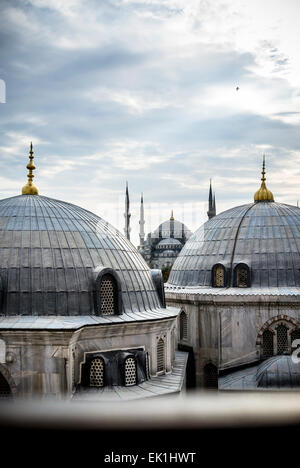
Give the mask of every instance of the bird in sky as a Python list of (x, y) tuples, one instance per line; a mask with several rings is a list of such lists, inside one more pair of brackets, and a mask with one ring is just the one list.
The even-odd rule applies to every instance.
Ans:
[(238, 85), (236, 88), (236, 91), (240, 90), (239, 89)]

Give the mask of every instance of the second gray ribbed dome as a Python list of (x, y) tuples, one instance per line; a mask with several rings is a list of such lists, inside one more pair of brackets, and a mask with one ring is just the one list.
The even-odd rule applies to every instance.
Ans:
[(213, 266), (219, 263), (224, 265), (230, 272), (239, 263), (244, 263), (249, 266), (251, 273), (251, 287), (291, 287), (300, 286), (300, 208), (293, 206), (272, 202), (260, 202), (236, 207), (219, 214), (207, 222), (196, 231), (182, 249), (173, 266), (168, 282), (169, 286), (211, 286)]

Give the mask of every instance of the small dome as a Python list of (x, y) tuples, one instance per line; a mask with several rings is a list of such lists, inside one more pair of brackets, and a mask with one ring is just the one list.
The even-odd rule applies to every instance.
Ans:
[(284, 355), (282, 356), (278, 356), (271, 358), (264, 362), (259, 365), (256, 373), (256, 377), (257, 387), (264, 388), (296, 388), (300, 387), (300, 363), (294, 363), (291, 356)]
[(161, 307), (148, 265), (130, 242), (113, 227), (95, 214), (72, 204), (37, 195), (22, 195), (0, 200), (0, 275), (2, 287), (2, 300), (1, 315), (95, 315), (94, 305), (95, 285), (95, 270), (102, 267), (113, 269), (119, 277), (122, 293), (123, 311), (130, 311), (142, 312)]
[(181, 251), (174, 264), (168, 281), (168, 285), (211, 287), (212, 266), (221, 263), (227, 270), (232, 281), (234, 267), (241, 262), (249, 267), (251, 274), (251, 287), (295, 287), (300, 285), (300, 208), (294, 206), (272, 202), (259, 202), (235, 207), (217, 215), (200, 227), (190, 238)]

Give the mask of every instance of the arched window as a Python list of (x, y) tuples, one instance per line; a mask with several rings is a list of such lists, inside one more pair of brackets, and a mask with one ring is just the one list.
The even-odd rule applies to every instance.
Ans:
[(157, 346), (157, 372), (160, 372), (165, 370), (165, 355), (164, 357), (165, 351), (165, 346), (164, 341), (161, 337), (158, 341)]
[(132, 357), (127, 357), (125, 361), (125, 386), (129, 386), (136, 385), (137, 381), (137, 373), (136, 362), (134, 358)]
[(262, 336), (263, 352), (263, 358), (268, 358), (273, 356), (274, 352), (273, 333), (269, 330), (265, 330)]
[(104, 363), (102, 358), (94, 358), (90, 366), (90, 386), (99, 387), (103, 387), (104, 385)]
[(235, 271), (235, 286), (242, 288), (245, 288), (250, 286), (250, 271), (248, 266), (244, 264), (240, 264), (236, 266)]
[(101, 279), (100, 288), (100, 297), (101, 309), (100, 311), (102, 315), (112, 315), (117, 313), (117, 296), (118, 294), (117, 289), (117, 285), (114, 277), (110, 274), (104, 274)]
[(215, 287), (225, 287), (225, 269), (223, 265), (219, 264), (213, 267), (212, 274), (212, 285)]
[(182, 340), (186, 340), (187, 338), (187, 314), (183, 311), (181, 311), (180, 316), (180, 339)]
[(204, 387), (208, 389), (217, 389), (218, 387), (218, 374), (217, 367), (210, 363), (204, 366)]
[(278, 355), (285, 354), (288, 352), (288, 329), (285, 325), (281, 324), (276, 328), (277, 336), (277, 353)]

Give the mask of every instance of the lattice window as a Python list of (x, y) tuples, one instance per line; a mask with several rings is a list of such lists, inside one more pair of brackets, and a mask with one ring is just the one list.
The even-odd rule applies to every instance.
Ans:
[(296, 349), (299, 345), (297, 345), (293, 346), (293, 341), (296, 340), (300, 339), (300, 329), (294, 329), (291, 334), (291, 341), (292, 349)]
[(207, 364), (204, 368), (204, 387), (210, 389), (217, 389), (218, 387), (218, 373), (217, 368), (215, 365), (211, 364)]
[(269, 330), (265, 330), (263, 333), (262, 340), (263, 338), (262, 344), (263, 342), (263, 357), (266, 358), (272, 357), (274, 354), (274, 342), (273, 344), (274, 338), (273, 333)]
[(283, 326), (282, 324), (278, 326), (276, 330), (277, 332), (277, 354), (281, 355), (282, 354), (286, 354), (284, 353), (288, 352), (288, 329), (284, 324)]
[(180, 339), (182, 340), (187, 339), (187, 316), (185, 312), (183, 310), (180, 314)]
[(115, 312), (115, 281), (113, 277), (111, 275), (107, 274), (108, 275), (104, 275), (101, 281), (100, 291), (101, 303), (101, 313), (104, 315), (113, 315)]
[(240, 287), (248, 287), (248, 270), (247, 268), (243, 266), (239, 266), (238, 268), (237, 266), (236, 276), (237, 274), (237, 286)]
[(160, 372), (165, 370), (165, 355), (164, 357), (165, 351), (165, 346), (164, 341), (161, 337), (158, 341), (157, 346), (157, 372)]
[(105, 386), (104, 385), (104, 364), (103, 359), (99, 358), (95, 358), (92, 362), (90, 368), (90, 386), (101, 387)]
[(224, 287), (225, 283), (225, 274), (224, 267), (220, 265), (218, 265), (215, 269), (215, 286), (218, 287)]
[(136, 362), (134, 358), (130, 357), (126, 359), (125, 364), (125, 386), (129, 386), (136, 385), (137, 381), (136, 376)]

